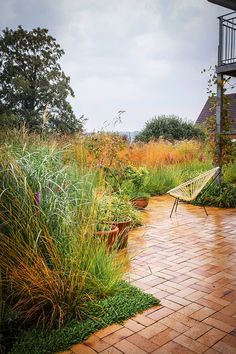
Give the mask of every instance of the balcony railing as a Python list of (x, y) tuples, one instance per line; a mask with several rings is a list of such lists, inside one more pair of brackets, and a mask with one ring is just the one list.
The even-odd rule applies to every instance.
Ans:
[(220, 66), (230, 64), (236, 64), (236, 12), (233, 12), (226, 15), (219, 17), (219, 37), (218, 60), (218, 66)]

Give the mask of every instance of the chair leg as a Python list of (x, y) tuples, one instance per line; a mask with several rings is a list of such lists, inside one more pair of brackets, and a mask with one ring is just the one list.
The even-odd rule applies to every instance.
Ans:
[(175, 200), (171, 211), (170, 218), (171, 218), (174, 210), (176, 206), (177, 200), (176, 198)]
[(208, 216), (208, 215), (207, 211), (204, 205), (203, 206), (204, 210), (207, 216)]
[(179, 199), (176, 200), (175, 212), (176, 214), (177, 210), (179, 201)]

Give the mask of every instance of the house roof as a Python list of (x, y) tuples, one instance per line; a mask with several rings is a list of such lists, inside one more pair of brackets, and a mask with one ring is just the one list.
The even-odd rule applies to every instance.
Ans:
[(236, 11), (236, 5), (235, 0), (207, 0), (210, 2), (218, 5), (221, 6), (228, 8), (232, 10)]
[[(196, 124), (204, 124), (204, 123), (206, 119), (207, 118), (212, 115), (215, 114), (215, 110), (214, 108), (214, 112), (211, 108), (210, 98), (208, 98), (198, 118), (197, 119)], [(229, 113), (232, 120), (232, 130), (236, 130), (236, 93), (232, 93), (234, 94), (229, 94), (227, 95), (229, 99)]]

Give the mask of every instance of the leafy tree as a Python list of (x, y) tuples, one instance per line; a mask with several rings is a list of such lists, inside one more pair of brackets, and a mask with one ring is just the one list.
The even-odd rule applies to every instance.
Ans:
[(167, 140), (181, 140), (185, 139), (189, 140), (194, 138), (199, 139), (203, 139), (204, 133), (197, 127), (190, 123), (183, 121), (180, 117), (173, 115), (165, 116), (167, 115), (160, 115), (162, 116), (155, 117), (146, 123), (145, 127), (140, 133), (136, 135), (135, 140), (136, 141), (148, 142), (151, 140), (156, 140), (161, 137)]
[(5, 28), (0, 36), (0, 127), (6, 126), (8, 120), (10, 125), (19, 128), (23, 123), (30, 131), (39, 130), (44, 127), (51, 131), (58, 131), (68, 133), (83, 129), (83, 118), (76, 119), (71, 106), (67, 99), (68, 96), (74, 96), (73, 90), (70, 86), (70, 78), (62, 71), (59, 61), (64, 52), (54, 38), (48, 35), (48, 30), (43, 28), (37, 28), (27, 31), (20, 26), (15, 30)]

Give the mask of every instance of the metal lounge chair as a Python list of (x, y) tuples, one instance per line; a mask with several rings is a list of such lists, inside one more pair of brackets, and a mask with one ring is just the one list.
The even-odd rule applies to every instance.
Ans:
[[(220, 167), (216, 167), (204, 173), (168, 191), (167, 193), (174, 197), (175, 199), (171, 212), (170, 217), (172, 217), (173, 211), (177, 212), (177, 209), (179, 201), (187, 201), (185, 202), (193, 201), (200, 193), (210, 180), (217, 177), (220, 171)], [(209, 216), (204, 205), (203, 207), (204, 209), (207, 216)]]

